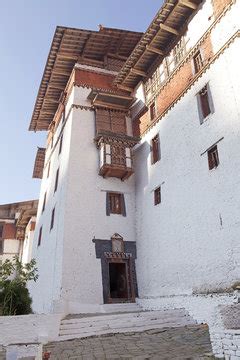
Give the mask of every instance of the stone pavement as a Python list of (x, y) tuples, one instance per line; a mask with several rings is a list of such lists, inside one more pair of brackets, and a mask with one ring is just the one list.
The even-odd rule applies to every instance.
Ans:
[(136, 333), (112, 334), (58, 342), (50, 343), (44, 346), (44, 351), (51, 352), (50, 360), (68, 360), (119, 359), (134, 359), (138, 360), (149, 359), (184, 359), (205, 360), (215, 359), (211, 355), (211, 347), (208, 329), (207, 325), (191, 325), (177, 328), (169, 328), (149, 330)]

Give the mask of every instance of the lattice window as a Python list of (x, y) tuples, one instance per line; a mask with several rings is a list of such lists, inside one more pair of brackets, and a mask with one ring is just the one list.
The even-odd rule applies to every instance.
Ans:
[(199, 72), (203, 66), (203, 62), (202, 58), (201, 53), (199, 50), (194, 56), (193, 58), (194, 68), (195, 74)]
[(186, 53), (186, 44), (184, 36), (183, 36), (174, 48), (173, 51), (173, 56), (175, 68), (177, 66), (184, 57)]
[(125, 147), (121, 144), (112, 144), (111, 147), (111, 163), (115, 165), (121, 165), (125, 166), (126, 164), (126, 154)]
[(161, 187), (159, 187), (155, 189), (154, 192), (154, 204), (155, 206), (161, 203)]
[(209, 170), (210, 170), (217, 167), (219, 164), (219, 159), (217, 145), (213, 146), (209, 151), (208, 149), (208, 160)]

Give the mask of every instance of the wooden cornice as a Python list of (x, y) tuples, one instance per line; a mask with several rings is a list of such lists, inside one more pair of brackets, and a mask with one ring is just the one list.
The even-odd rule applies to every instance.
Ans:
[(119, 89), (127, 91), (131, 93), (131, 91), (132, 93), (134, 89), (123, 85), (117, 84), (117, 86)]
[(146, 73), (140, 70), (135, 68), (131, 68), (130, 72), (143, 77), (146, 77), (148, 75)]
[(160, 25), (160, 29), (161, 29), (168, 32), (173, 34), (175, 35), (179, 35), (179, 31), (178, 31), (175, 29), (162, 23)]
[(157, 48), (150, 45), (147, 45), (146, 47), (146, 51), (147, 51), (158, 54), (163, 56), (165, 55), (164, 51), (161, 50)]
[(187, 7), (191, 9), (195, 10), (197, 9), (197, 5), (194, 3), (188, 0), (179, 0), (179, 4)]

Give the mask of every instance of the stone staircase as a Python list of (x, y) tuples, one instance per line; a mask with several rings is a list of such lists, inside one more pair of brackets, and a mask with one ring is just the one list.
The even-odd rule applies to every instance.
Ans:
[(70, 339), (90, 337), (105, 334), (133, 332), (139, 332), (152, 329), (156, 329), (178, 327), (189, 325), (195, 325), (196, 323), (184, 309), (180, 309), (155, 311), (143, 311), (135, 304), (118, 304), (118, 306), (114, 305), (105, 308), (105, 313), (69, 315), (61, 321), (58, 341), (70, 340)]

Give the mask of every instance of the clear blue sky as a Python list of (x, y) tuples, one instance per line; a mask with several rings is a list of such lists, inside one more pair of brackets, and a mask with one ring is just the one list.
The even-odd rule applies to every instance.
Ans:
[(139, 31), (144, 31), (161, 5), (163, 0), (123, 0), (119, 1), (113, 0), (10, 0), (6, 1), (0, 0), (0, 72), (1, 76), (0, 97), (0, 107), (1, 111), (0, 124), (0, 148), (1, 170), (0, 193), (0, 204), (28, 200), (38, 198), (40, 189), (40, 180), (31, 178), (37, 146), (44, 146), (45, 142), (46, 132), (29, 132), (28, 128), (38, 89), (56, 25), (97, 30), (99, 24), (109, 27), (121, 28)]

